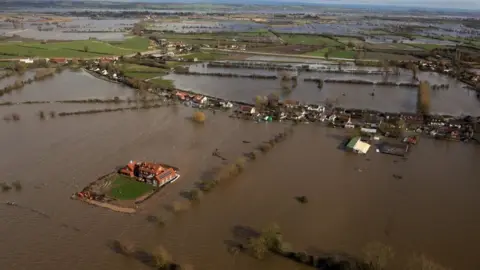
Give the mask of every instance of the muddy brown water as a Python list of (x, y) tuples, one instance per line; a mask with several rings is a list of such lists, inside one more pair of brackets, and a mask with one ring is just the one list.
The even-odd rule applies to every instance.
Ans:
[[(14, 91), (0, 98), (0, 101), (20, 102), (25, 101), (48, 101), (71, 100), (98, 98), (112, 98), (116, 96), (123, 98), (135, 98), (139, 92), (135, 91), (131, 88), (121, 84), (113, 83), (96, 78), (84, 71), (72, 71), (66, 70), (61, 73), (41, 81), (36, 81), (29, 85), (25, 85), (21, 90)], [(8, 79), (13, 80), (9, 77)]]
[[(261, 262), (242, 254), (231, 256), (226, 249), (226, 241), (236, 240), (234, 232), (243, 227), (262, 228), (275, 221), (281, 228), (286, 238), (296, 249), (314, 252), (347, 252), (357, 256), (368, 242), (379, 241), (391, 246), (397, 255), (391, 269), (402, 269), (403, 262), (414, 252), (420, 252), (453, 269), (478, 269), (480, 264), (475, 247), (480, 240), (479, 225), (480, 185), (476, 176), (480, 173), (474, 158), (480, 154), (480, 148), (474, 145), (422, 139), (407, 160), (371, 152), (365, 157), (347, 154), (337, 148), (343, 138), (342, 131), (310, 125), (298, 125), (293, 136), (250, 165), (239, 178), (223, 183), (186, 212), (175, 215), (165, 210), (165, 205), (181, 198), (180, 192), (191, 188), (213, 168), (221, 165), (222, 161), (210, 155), (215, 148), (230, 161), (287, 126), (281, 123), (259, 124), (230, 119), (226, 113), (209, 114), (204, 126), (195, 125), (187, 119), (194, 110), (182, 107), (130, 112), (66, 117), (43, 121), (31, 117), (15, 123), (0, 122), (0, 145), (3, 154), (0, 158), (0, 180), (9, 182), (17, 180), (22, 182), (24, 189), (20, 192), (0, 193), (1, 222), (0, 263), (7, 269), (150, 269), (141, 263), (114, 253), (106, 245), (112, 238), (131, 242), (148, 249), (162, 243), (178, 261), (191, 263), (198, 269), (308, 269), (272, 256)], [(124, 215), (69, 199), (70, 195), (100, 176), (132, 159), (165, 162), (180, 168), (182, 176), (144, 204), (135, 215)], [(147, 215), (158, 215), (167, 221), (162, 229), (146, 221)], [(71, 104), (16, 105), (18, 110), (29, 107), (32, 112), (39, 110), (35, 106), (49, 106), (53, 109)], [(302, 205), (295, 201), (294, 196), (306, 195), (310, 202)], [(17, 207), (5, 205), (6, 200), (17, 202)], [(400, 174), (404, 179), (396, 180), (391, 174)], [(74, 110), (91, 106), (76, 104)]]
[[(185, 213), (171, 214), (165, 205), (183, 200), (179, 192), (194, 188), (195, 182), (209, 177), (212, 169), (221, 166), (223, 162), (211, 154), (217, 147), (222, 156), (232, 161), (289, 125), (280, 123), (256, 123), (230, 119), (227, 113), (207, 114), (207, 121), (204, 126), (193, 124), (188, 118), (193, 114), (193, 109), (181, 107), (63, 117), (41, 121), (36, 113), (40, 110), (71, 111), (106, 108), (106, 104), (38, 104), (32, 105), (0, 106), (0, 115), (16, 112), (23, 118), (17, 122), (0, 121), (0, 182), (20, 181), (24, 186), (21, 192), (0, 193), (1, 222), (0, 263), (6, 269), (151, 269), (139, 262), (114, 253), (107, 245), (112, 238), (132, 242), (148, 250), (160, 244), (167, 248), (178, 262), (194, 264), (195, 269), (280, 269), (308, 269), (272, 256), (261, 262), (242, 254), (232, 256), (227, 251), (227, 241), (237, 240), (236, 233), (244, 227), (260, 229), (273, 222), (280, 226), (285, 237), (296, 249), (314, 252), (345, 252), (359, 256), (364, 246), (375, 240), (391, 246), (397, 255), (390, 269), (400, 270), (412, 252), (420, 252), (453, 269), (480, 269), (480, 262), (475, 248), (480, 239), (479, 226), (480, 185), (476, 177), (480, 172), (475, 158), (480, 154), (480, 146), (422, 139), (407, 160), (375, 153), (373, 148), (366, 157), (347, 154), (337, 148), (343, 138), (342, 130), (328, 129), (311, 124), (297, 126), (293, 135), (266, 155), (251, 163), (240, 177), (221, 184)], [(181, 178), (161, 191), (141, 206), (135, 215), (125, 215), (69, 199), (71, 194), (80, 190), (90, 182), (132, 159), (163, 162), (181, 168)], [(167, 222), (165, 228), (159, 228), (145, 219), (149, 215), (158, 215)], [(299, 204), (293, 197), (306, 195), (310, 202), (304, 205)], [(403, 179), (394, 179), (393, 174), (403, 175)], [(18, 206), (5, 205), (9, 202), (16, 202)]]
[[(284, 91), (281, 80), (271, 80), (240, 78), (232, 78), (205, 76), (196, 76), (172, 74), (165, 77), (169, 79), (173, 79), (177, 87), (237, 101), (252, 102), (259, 95), (267, 95), (273, 93), (279, 93), (282, 98), (298, 100), (309, 103), (322, 103), (328, 100), (335, 100), (339, 106), (350, 108), (361, 108), (392, 112), (415, 112), (417, 107), (417, 88), (347, 84), (325, 83), (322, 89), (318, 89), (316, 84), (311, 82), (303, 82), (304, 78), (313, 77), (327, 79), (355, 79), (375, 81), (382, 81), (382, 75), (358, 75), (312, 72), (299, 74), (297, 87), (293, 89), (291, 93)], [(475, 91), (464, 88), (465, 84), (443, 75), (427, 72), (419, 72), (418, 76), (420, 80), (426, 80), (433, 84), (449, 84), (450, 88), (446, 90), (436, 90), (431, 92), (431, 112), (441, 114), (460, 115), (465, 114), (480, 115), (480, 102)], [(274, 71), (249, 69), (207, 68), (200, 64), (192, 67), (191, 71), (211, 73), (256, 74), (273, 75), (278, 74)], [(388, 77), (388, 81), (401, 82), (411, 82), (411, 74), (402, 70), (401, 75), (392, 75)]]

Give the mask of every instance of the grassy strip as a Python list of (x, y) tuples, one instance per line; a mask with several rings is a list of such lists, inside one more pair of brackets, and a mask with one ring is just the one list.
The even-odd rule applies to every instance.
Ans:
[(112, 183), (112, 187), (108, 194), (111, 197), (118, 200), (132, 200), (137, 198), (147, 193), (147, 192), (151, 192), (154, 188), (153, 186), (145, 183), (140, 182), (133, 178), (119, 174), (118, 173)]

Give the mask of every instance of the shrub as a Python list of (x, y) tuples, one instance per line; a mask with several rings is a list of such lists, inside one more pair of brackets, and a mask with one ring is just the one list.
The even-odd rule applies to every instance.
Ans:
[(244, 170), (246, 163), (247, 162), (245, 158), (241, 157), (237, 159), (235, 163), (236, 166), (240, 172)]
[(43, 111), (39, 111), (38, 116), (39, 114), (39, 118), (43, 120), (44, 118), (45, 120), (45, 113)]
[(262, 144), (257, 148), (264, 153), (265, 153), (271, 150), (272, 146), (271, 145), (267, 143), (264, 143)]
[(295, 258), (299, 261), (306, 264), (309, 262), (309, 257), (307, 253), (303, 252), (299, 252), (295, 254)]
[(13, 121), (19, 121), (20, 119), (20, 115), (19, 115), (15, 113), (13, 113), (11, 118), (12, 118)]
[(187, 196), (190, 201), (198, 201), (200, 197), (200, 191), (197, 189), (193, 189), (188, 192)]
[(9, 191), (13, 188), (12, 187), (6, 183), (0, 183), (0, 187), (4, 192)]
[(200, 182), (199, 187), (202, 191), (207, 192), (211, 191), (216, 185), (217, 183), (217, 181), (213, 180), (204, 180)]
[(248, 249), (255, 258), (259, 259), (263, 259), (265, 255), (266, 252), (268, 251), (267, 246), (265, 240), (261, 237), (254, 237), (249, 239), (247, 247)]
[(198, 111), (194, 113), (192, 117), (193, 120), (198, 123), (204, 123), (204, 122), (206, 118), (205, 114), (202, 112)]
[(154, 265), (158, 268), (163, 269), (170, 265), (172, 258), (168, 251), (162, 246), (157, 246), (151, 253)]
[(14, 181), (12, 184), (14, 188), (18, 191), (22, 190), (22, 186), (20, 182), (18, 181)]
[(189, 204), (185, 201), (174, 201), (170, 206), (171, 211), (175, 213), (180, 212), (187, 210), (188, 210), (189, 206)]
[(122, 242), (118, 240), (114, 240), (112, 244), (114, 249), (118, 252), (125, 255), (129, 255), (135, 252), (135, 246), (131, 243), (122, 243)]

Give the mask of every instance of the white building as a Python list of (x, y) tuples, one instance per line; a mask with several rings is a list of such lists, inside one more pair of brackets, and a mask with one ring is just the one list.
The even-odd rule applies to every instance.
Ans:
[(352, 139), (351, 139), (347, 145), (346, 148), (355, 153), (362, 154), (366, 154), (371, 146), (371, 145), (362, 141), (360, 137), (356, 137)]
[(30, 58), (25, 58), (27, 59), (20, 59), (19, 62), (27, 64), (33, 64), (34, 62), (34, 60)]

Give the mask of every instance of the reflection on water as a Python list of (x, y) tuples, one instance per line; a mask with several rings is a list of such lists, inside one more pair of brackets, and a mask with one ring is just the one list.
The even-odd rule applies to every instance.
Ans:
[[(417, 89), (413, 88), (349, 84), (325, 83), (322, 89), (318, 89), (316, 83), (304, 82), (304, 78), (313, 77), (325, 79), (355, 79), (375, 81), (383, 81), (382, 75), (357, 75), (315, 72), (299, 73), (297, 86), (291, 92), (285, 91), (280, 80), (269, 80), (204, 76), (195, 76), (171, 74), (165, 78), (175, 80), (175, 85), (181, 89), (196, 91), (206, 94), (237, 101), (252, 102), (257, 95), (267, 95), (273, 93), (279, 93), (284, 99), (292, 99), (308, 103), (322, 103), (327, 100), (336, 101), (338, 105), (348, 108), (364, 108), (390, 112), (416, 112)], [(446, 90), (432, 90), (432, 113), (458, 115), (465, 114), (480, 115), (480, 103), (475, 97), (475, 91), (464, 89), (464, 84), (446, 76), (435, 73), (419, 72), (418, 76), (420, 80), (426, 80), (433, 84), (449, 84), (450, 88)], [(258, 74), (275, 75), (276, 71), (234, 68), (207, 68), (200, 64), (190, 68), (192, 71), (210, 73)], [(411, 74), (403, 70), (399, 75), (390, 75), (387, 80), (398, 82), (411, 82)]]

